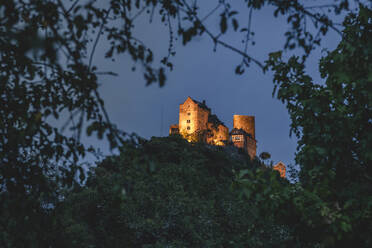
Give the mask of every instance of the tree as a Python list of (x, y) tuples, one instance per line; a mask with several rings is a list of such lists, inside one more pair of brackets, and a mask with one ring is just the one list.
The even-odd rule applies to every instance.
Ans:
[[(111, 72), (103, 72), (94, 66), (94, 54), (99, 40), (104, 36), (110, 43), (106, 55), (108, 59), (118, 55), (126, 54), (144, 68), (144, 77), (148, 85), (156, 82), (161, 86), (165, 84), (166, 72), (172, 69), (171, 58), (174, 54), (175, 25), (178, 27), (177, 34), (186, 46), (195, 36), (204, 35), (210, 37), (215, 47), (225, 47), (242, 56), (242, 61), (236, 68), (236, 74), (244, 73), (244, 68), (252, 63), (262, 68), (262, 63), (249, 55), (247, 51), (248, 44), (252, 44), (253, 28), (250, 18), (247, 25), (239, 24), (238, 12), (229, 1), (216, 1), (216, 7), (204, 17), (200, 12), (196, 1), (139, 1), (113, 0), (103, 7), (96, 1), (31, 0), (26, 1), (14, 0), (0, 2), (0, 95), (0, 210), (2, 214), (0, 219), (1, 241), (3, 247), (16, 246), (15, 241), (41, 246), (47, 242), (47, 236), (41, 236), (52, 224), (51, 210), (63, 199), (63, 192), (77, 188), (76, 176), (80, 175), (83, 182), (85, 174), (80, 158), (94, 150), (79, 143), (82, 132), (107, 138), (113, 148), (125, 146), (128, 136), (113, 125), (108, 116), (98, 90), (99, 83), (97, 78), (99, 74), (115, 75)], [(251, 17), (251, 13), (260, 9), (266, 4), (275, 7), (274, 15), (284, 15), (288, 17), (289, 31), (285, 34), (287, 38), (286, 49), (301, 47), (306, 57), (326, 33), (330, 29), (340, 32), (329, 17), (321, 12), (326, 8), (333, 10), (335, 14), (349, 12), (349, 3), (358, 1), (331, 1), (330, 5), (313, 6), (307, 7), (298, 1), (266, 0), (246, 0), (247, 16)], [(153, 65), (155, 55), (144, 43), (132, 35), (136, 25), (134, 21), (146, 12), (151, 16), (158, 13), (169, 30), (169, 52), (165, 57), (160, 59), (160, 66)], [(244, 49), (235, 48), (221, 39), (228, 30), (244, 33), (245, 40)], [(217, 13), (221, 28), (214, 34), (204, 21)], [(66, 120), (64, 127), (60, 131), (52, 124), (54, 120)], [(314, 33), (309, 32), (307, 19), (314, 24)], [(71, 135), (64, 133), (64, 129), (69, 130)], [(40, 229), (35, 231), (35, 222)], [(19, 202), (28, 203), (21, 206)], [(123, 25), (117, 25), (121, 20)]]
[(266, 152), (262, 152), (259, 156), (261, 160), (266, 160), (271, 158), (271, 157), (270, 153)]
[(371, 121), (372, 111), (372, 62), (371, 58), (372, 50), (372, 9), (361, 6), (359, 14), (350, 14), (344, 21), (343, 39), (335, 50), (327, 54), (320, 62), (320, 72), (325, 81), (324, 85), (314, 83), (310, 76), (306, 75), (304, 63), (295, 55), (286, 62), (282, 60), (281, 53), (272, 53), (267, 65), (275, 71), (274, 79), (277, 87), (277, 97), (286, 104), (292, 120), (292, 130), (299, 139), (296, 161), (301, 167), (300, 176), (301, 194), (295, 198), (300, 202), (297, 206), (303, 209), (303, 221), (301, 225), (305, 227), (303, 235), (309, 240), (319, 237), (318, 242), (324, 246), (347, 246), (356, 245), (360, 247), (369, 247), (372, 243), (368, 233), (372, 230), (371, 220), (372, 192), (372, 152), (372, 125)]
[[(248, 155), (238, 160), (233, 158), (222, 147), (215, 150), (203, 144), (192, 144), (177, 136), (164, 138), (153, 138), (139, 146), (129, 148), (119, 156), (108, 157), (95, 168), (91, 170), (91, 174), (86, 185), (68, 196), (66, 200), (56, 208), (61, 217), (59, 224), (62, 228), (60, 246), (65, 247), (220, 247), (263, 247), (288, 244), (290, 237), (282, 233), (285, 227), (279, 227), (269, 219), (271, 215), (259, 216), (260, 207), (239, 197), (239, 191), (231, 191), (231, 185), (234, 180), (234, 171), (238, 173), (243, 170), (249, 170), (253, 174), (259, 173), (263, 177), (271, 178), (279, 184), (284, 185), (289, 184), (280, 180), (276, 173), (270, 170), (262, 170), (262, 165), (257, 161), (251, 161)], [(256, 185), (263, 188), (265, 183), (261, 182)]]
[[(88, 135), (96, 134), (100, 137), (107, 136), (113, 148), (123, 142), (124, 133), (118, 131), (110, 121), (98, 91), (97, 75), (106, 73), (98, 70), (94, 65), (94, 55), (97, 44), (102, 36), (111, 42), (106, 54), (107, 58), (111, 58), (115, 55), (126, 54), (143, 66), (145, 71), (144, 76), (148, 84), (158, 82), (160, 86), (164, 85), (166, 68), (173, 68), (170, 59), (173, 54), (175, 34), (172, 27), (178, 26), (177, 34), (186, 46), (197, 35), (208, 35), (216, 46), (222, 46), (242, 55), (242, 62), (235, 72), (240, 73), (252, 62), (262, 67), (262, 63), (247, 54), (247, 47), (252, 38), (251, 17), (247, 26), (239, 25), (238, 13), (233, 4), (226, 1), (216, 1), (216, 5), (207, 16), (201, 17), (200, 9), (195, 0), (192, 4), (187, 1), (128, 1), (114, 0), (102, 7), (95, 1), (82, 2), (74, 1), (70, 3), (59, 0), (47, 0), (41, 1), (31, 0), (29, 1), (6, 1), (1, 4), (1, 43), (0, 51), (2, 55), (1, 81), (6, 83), (2, 86), (1, 133), (2, 157), (12, 165), (24, 152), (30, 157), (39, 156), (37, 160), (46, 161), (53, 159), (69, 164), (76, 164), (80, 155), (84, 156), (86, 149), (79, 143), (82, 130), (86, 125)], [(349, 1), (345, 0), (328, 5), (306, 7), (297, 1), (265, 0), (245, 0), (249, 14), (260, 9), (266, 4), (273, 6), (275, 10), (274, 15), (287, 15), (290, 27), (287, 36), (286, 48), (302, 47), (307, 55), (320, 41), (321, 35), (325, 35), (329, 28), (339, 31), (326, 15), (320, 14), (325, 7), (337, 14), (349, 10)], [(162, 65), (157, 69), (152, 66), (154, 54), (147, 46), (131, 34), (135, 28), (135, 20), (148, 11), (151, 17), (157, 8), (162, 21), (169, 29), (169, 54), (160, 60)], [(233, 31), (246, 33), (245, 48), (241, 50), (223, 42), (222, 38), (231, 25)], [(46, 120), (53, 118), (60, 119), (63, 112), (68, 116), (66, 124), (63, 129), (70, 128), (73, 133), (72, 137), (65, 135)], [(220, 10), (220, 31), (214, 35), (204, 22)], [(306, 30), (306, 18), (312, 21), (318, 34), (314, 35)], [(117, 26), (117, 20), (123, 21), (124, 25)]]

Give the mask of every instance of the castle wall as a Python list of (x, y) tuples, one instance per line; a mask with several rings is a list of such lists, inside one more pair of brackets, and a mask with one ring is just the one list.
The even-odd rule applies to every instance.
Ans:
[(247, 138), (243, 135), (233, 135), (231, 138), (231, 140), (233, 143), (235, 147), (243, 149), (246, 149), (246, 144), (245, 139)]
[(279, 172), (281, 177), (284, 178), (286, 177), (286, 165), (285, 167), (284, 163), (281, 162), (277, 163), (277, 164), (273, 166), (273, 169), (278, 171)]
[(218, 127), (213, 126), (212, 122), (207, 124), (209, 131), (210, 129), (210, 133), (208, 133), (206, 141), (208, 144), (221, 146), (225, 146), (227, 141), (229, 140), (229, 131), (227, 127), (223, 125), (218, 125)]
[(216, 134), (218, 141), (217, 145), (226, 145), (226, 143), (229, 139), (229, 130), (226, 126), (222, 125), (219, 125), (218, 128), (218, 132)]
[(170, 135), (179, 134), (179, 124), (172, 124), (169, 129), (169, 133)]
[(256, 141), (253, 139), (249, 137), (247, 137), (246, 146), (247, 151), (249, 155), (251, 158), (252, 160), (255, 156), (256, 158)]
[(242, 115), (234, 115), (233, 118), (233, 127), (237, 129), (242, 129), (246, 132), (252, 135), (252, 136), (255, 140), (255, 118), (254, 116)]

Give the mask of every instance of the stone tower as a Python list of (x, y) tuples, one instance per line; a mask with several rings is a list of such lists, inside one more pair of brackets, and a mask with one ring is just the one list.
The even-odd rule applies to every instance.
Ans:
[(179, 123), (170, 126), (169, 134), (180, 134), (186, 139), (190, 141), (194, 141), (198, 140), (212, 145), (217, 145), (222, 146), (226, 145), (229, 138), (229, 132), (227, 127), (219, 120), (217, 116), (211, 113), (211, 109), (207, 107), (205, 101), (200, 102), (188, 97), (184, 103), (180, 104), (179, 109)]
[(255, 138), (255, 118), (254, 116), (242, 115), (234, 115), (233, 118), (233, 128), (240, 129), (242, 129), (247, 133), (251, 135), (254, 140)]
[(233, 118), (233, 129), (230, 134), (231, 138), (231, 140), (236, 147), (241, 148), (247, 151), (247, 152), (252, 159), (256, 156), (256, 142), (257, 144), (255, 137), (255, 118), (254, 116), (242, 115), (234, 115)]
[(210, 115), (211, 111), (206, 105), (204, 101), (201, 103), (194, 100), (189, 96), (184, 103), (180, 104), (179, 111), (179, 133), (191, 134), (202, 131), (207, 129), (208, 116)]
[(273, 168), (273, 169), (278, 171), (280, 173), (280, 177), (285, 178), (286, 176), (286, 167), (284, 163), (280, 161), (280, 162), (274, 165)]

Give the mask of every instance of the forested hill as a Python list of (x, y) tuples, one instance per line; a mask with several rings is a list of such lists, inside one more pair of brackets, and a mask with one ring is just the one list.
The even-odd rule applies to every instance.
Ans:
[[(288, 185), (287, 181), (280, 178), (278, 173), (266, 168), (257, 160), (251, 162), (248, 156), (233, 157), (231, 153), (216, 147), (209, 147), (202, 144), (191, 144), (179, 137), (173, 136), (164, 138), (153, 138), (136, 147), (129, 147), (119, 156), (108, 157), (92, 171), (85, 186), (70, 195), (57, 209), (58, 215), (62, 216), (60, 226), (64, 228), (61, 242), (67, 247), (242, 247), (281, 244), (291, 241), (288, 227), (281, 227), (273, 222), (269, 213), (264, 220), (260, 217), (263, 212), (257, 202), (247, 200), (239, 185), (239, 180), (246, 180), (251, 177), (262, 181), (249, 180), (257, 186), (256, 190), (264, 195), (265, 183), (268, 188), (276, 184)], [(252, 174), (246, 173), (248, 169)]]

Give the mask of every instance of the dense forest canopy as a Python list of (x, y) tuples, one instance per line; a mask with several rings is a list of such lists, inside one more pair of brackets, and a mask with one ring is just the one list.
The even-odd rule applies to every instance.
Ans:
[[(120, 247), (124, 244), (147, 247), (181, 246), (238, 247), (252, 246), (263, 247), (298, 247), (371, 246), (372, 176), (371, 162), (372, 158), (372, 81), (372, 7), (368, 1), (335, 0), (320, 5), (318, 1), (244, 0), (244, 8), (235, 9), (233, 1), (219, 0), (211, 11), (201, 13), (202, 1), (112, 0), (102, 7), (101, 1), (16, 0), (0, 2), (0, 213), (0, 244), (4, 247), (54, 247), (63, 246)], [(115, 73), (102, 71), (94, 65), (94, 53), (101, 38), (110, 43), (105, 57), (128, 56), (143, 68), (145, 83), (165, 85), (167, 75), (173, 68), (174, 40), (177, 36), (186, 47), (195, 38), (202, 35), (210, 38), (214, 47), (222, 47), (242, 56), (242, 60), (234, 72), (241, 75), (247, 66), (256, 66), (264, 72), (271, 69), (274, 74), (274, 95), (286, 105), (292, 120), (291, 130), (299, 139), (296, 161), (301, 169), (298, 182), (294, 184), (285, 183), (273, 172), (263, 168), (260, 161), (247, 162), (230, 158), (228, 154), (195, 144), (188, 144), (174, 137), (168, 139), (145, 141), (136, 136), (130, 136), (112, 124), (99, 91), (98, 75)], [(251, 13), (266, 6), (274, 7), (273, 17), (286, 16), (288, 23), (287, 41), (282, 51), (273, 51), (267, 61), (261, 61), (249, 55), (247, 47), (252, 45), (255, 26), (251, 24)], [(158, 14), (169, 31), (169, 53), (160, 59), (140, 40), (133, 36), (137, 18), (144, 18), (145, 14), (149, 19)], [(329, 31), (337, 32), (343, 38), (338, 47), (320, 60), (320, 73), (327, 83), (320, 85), (305, 73), (306, 59)], [(95, 149), (82, 144), (80, 139), (83, 132), (109, 140), (112, 148), (117, 148), (122, 154), (118, 157), (110, 157), (86, 173), (81, 160), (87, 153), (95, 153)], [(243, 48), (226, 43), (223, 39), (228, 30), (243, 33), (245, 41)], [(165, 222), (174, 206), (180, 208), (183, 203), (189, 212), (174, 216), (176, 222)], [(209, 27), (205, 21), (213, 17), (218, 19), (218, 31)], [(283, 55), (287, 50), (301, 48), (299, 55), (288, 58)], [(51, 119), (66, 122), (62, 130), (56, 128)], [(331, 20), (335, 15), (343, 18), (342, 25)], [(248, 16), (248, 23), (240, 23), (239, 15)], [(225, 204), (231, 204), (232, 212), (228, 212)], [(198, 210), (200, 219), (194, 217), (194, 210)], [(195, 183), (184, 189), (195, 178)], [(63, 130), (70, 130), (71, 136)], [(161, 198), (169, 199), (162, 203)]]

